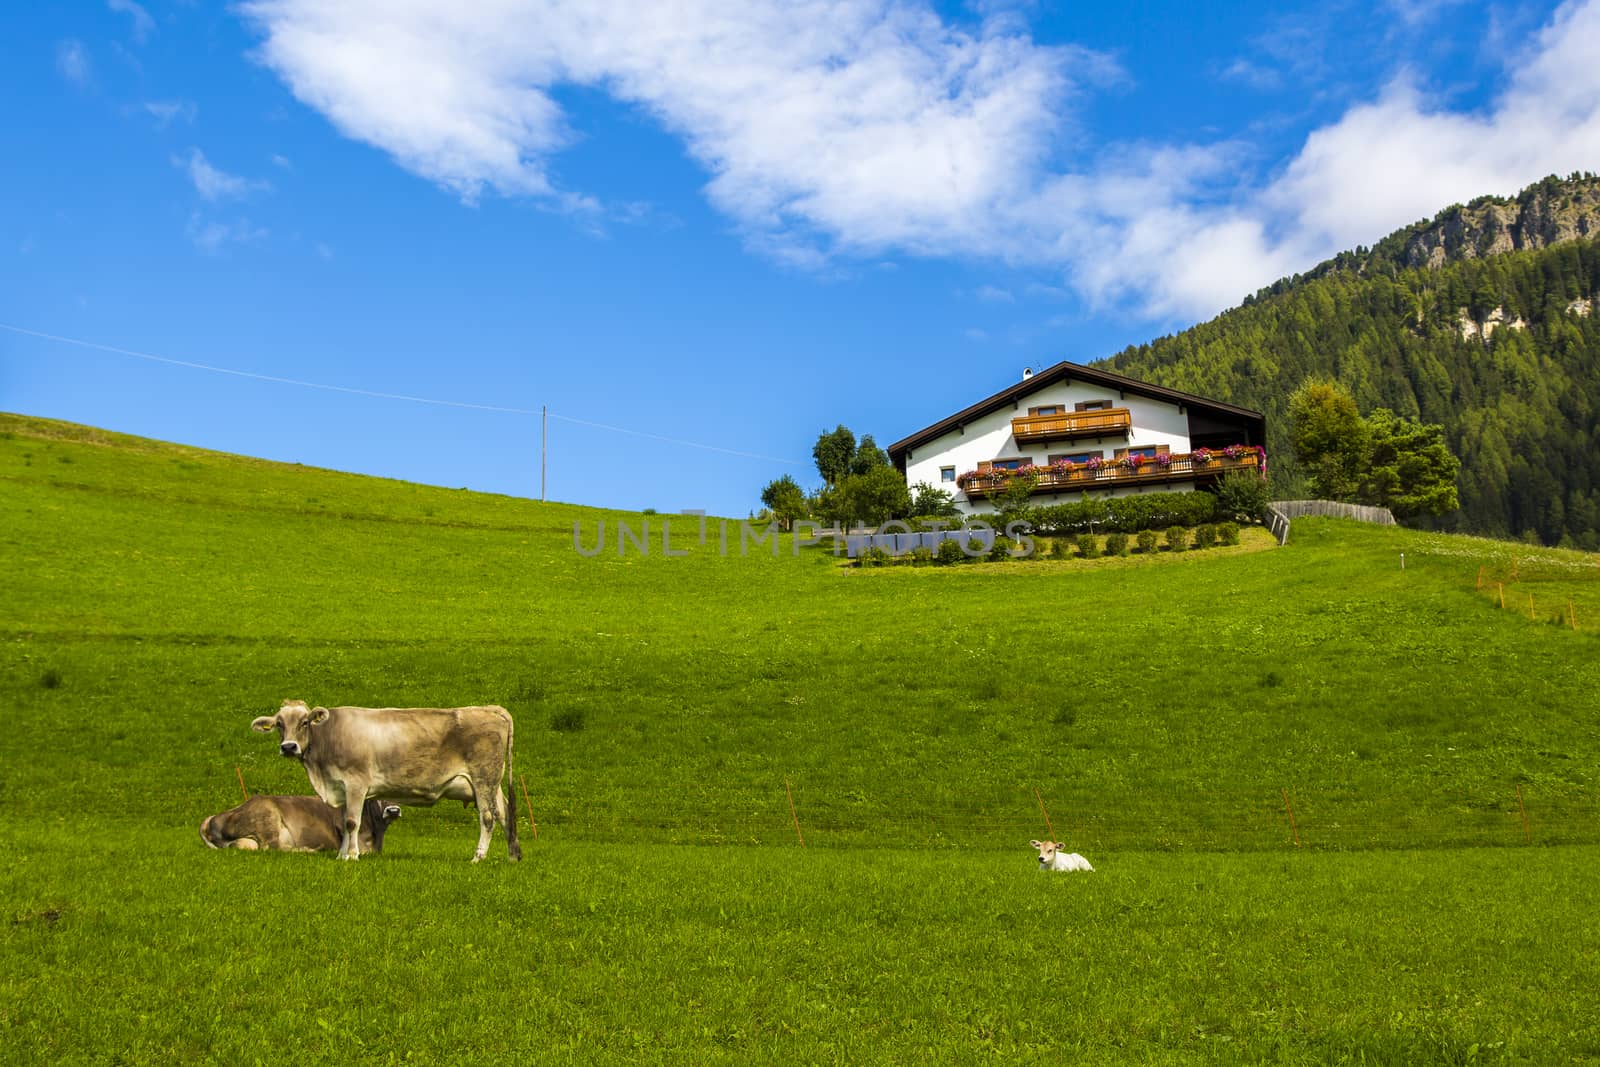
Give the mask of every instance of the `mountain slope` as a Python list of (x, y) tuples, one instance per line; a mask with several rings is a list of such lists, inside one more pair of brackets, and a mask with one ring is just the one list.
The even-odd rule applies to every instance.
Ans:
[(1600, 243), (1588, 235), (1600, 232), (1600, 179), (1577, 177), (1542, 181), (1513, 199), (1483, 198), (1392, 234), (1373, 247), (1342, 254), (1301, 276), (1280, 281), (1229, 312), (1184, 332), (1126, 349), (1103, 363), (1120, 373), (1259, 409), (1268, 415), (1269, 446), (1280, 493), (1304, 489), (1288, 447), (1287, 397), (1309, 377), (1333, 377), (1349, 387), (1364, 413), (1380, 406), (1444, 426), (1452, 449), (1462, 458), (1461, 511), (1441, 524), (1474, 532), (1600, 549), (1600, 322), (1592, 313), (1600, 293)]

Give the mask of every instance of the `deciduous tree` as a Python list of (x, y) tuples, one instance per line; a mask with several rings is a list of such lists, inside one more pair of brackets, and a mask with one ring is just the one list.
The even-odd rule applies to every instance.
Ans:
[(890, 466), (890, 461), (886, 452), (877, 446), (871, 434), (866, 434), (861, 437), (849, 464), (849, 473), (857, 475), (867, 474), (880, 467)]
[(1369, 448), (1357, 495), (1362, 503), (1389, 508), (1400, 519), (1412, 518), (1422, 515), (1439, 516), (1455, 510), (1459, 505), (1455, 481), (1461, 465), (1445, 444), (1443, 427), (1397, 416), (1387, 409), (1378, 409), (1365, 420)]
[(892, 466), (876, 467), (865, 474), (843, 476), (838, 485), (823, 493), (828, 518), (844, 528), (857, 523), (878, 525), (892, 518), (906, 518), (911, 512), (911, 496), (902, 475)]
[(1342, 385), (1327, 379), (1314, 379), (1305, 382), (1290, 396), (1289, 406), (1291, 443), (1299, 462), (1310, 475), (1316, 492), (1325, 499), (1348, 500), (1356, 490), (1367, 449), (1366, 430), (1353, 397)]
[(762, 490), (760, 500), (771, 511), (783, 530), (792, 530), (796, 519), (805, 517), (808, 512), (805, 494), (791, 476), (785, 474), (771, 482)]
[(959, 507), (955, 504), (953, 494), (946, 490), (935, 487), (926, 482), (920, 482), (913, 488), (910, 514), (921, 517), (959, 517), (961, 513)]
[(832, 431), (821, 434), (814, 445), (813, 454), (817, 469), (827, 487), (834, 487), (849, 471), (857, 448), (855, 435), (841, 423)]

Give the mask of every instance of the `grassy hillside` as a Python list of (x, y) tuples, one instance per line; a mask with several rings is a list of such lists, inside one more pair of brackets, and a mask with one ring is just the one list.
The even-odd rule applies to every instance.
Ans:
[[(236, 792), (234, 765), (261, 790), (298, 791), (301, 772), (244, 728), (287, 696), (328, 704), (506, 704), (518, 718), (522, 765), (550, 832), (770, 840), (788, 833), (787, 776), (821, 835), (858, 836), (926, 824), (960, 845), (986, 844), (1003, 825), (1013, 838), (1037, 822), (1036, 786), (1056, 799), (1076, 832), (1120, 846), (1276, 847), (1285, 785), (1319, 803), (1374, 813), (1312, 834), (1324, 844), (1429, 843), (1410, 823), (1455, 816), (1448, 838), (1488, 842), (1519, 781), (1545, 805), (1591, 805), (1600, 737), (1579, 696), (1593, 690), (1595, 633), (1527, 624), (1493, 610), (1476, 590), (1478, 567), (1507, 570), (1508, 545), (1339, 524), (1299, 523), (1290, 546), (1265, 552), (1181, 554), (1158, 565), (1015, 563), (954, 570), (848, 571), (824, 551), (766, 556), (698, 545), (693, 520), (679, 519), (672, 559), (653, 553), (615, 555), (617, 514), (395, 483), (103, 438), (40, 437), (40, 424), (9, 420), (0, 451), (6, 501), (7, 667), (22, 748), (72, 746), (71, 783), (178, 822)], [(8, 768), (8, 803), (38, 813), (61, 766)], [(608, 551), (591, 560), (573, 550), (572, 522), (592, 548), (597, 522), (609, 529)], [(1579, 611), (1600, 629), (1600, 604), (1578, 582)], [(1532, 559), (1593, 564), (1586, 556), (1522, 553)]]
[[(245, 460), (13, 416), (0, 416), (0, 574), (0, 737), (0, 1029), (13, 1061), (186, 1058), (271, 1062), (294, 1029), (306, 1060), (538, 1052), (560, 1059), (829, 1060), (976, 1056), (1138, 1062), (1246, 1059), (1395, 1061), (1600, 1054), (1600, 1030), (1573, 994), (1600, 979), (1590, 868), (1600, 856), (1600, 732), (1591, 701), (1600, 683), (1600, 589), (1594, 557), (1328, 521), (1298, 521), (1289, 546), (1165, 555), (1157, 560), (849, 570), (824, 551), (725, 557), (676, 520), (673, 558), (639, 554), (615, 555), (615, 522), (646, 519)], [(237, 802), (236, 766), (256, 792), (307, 792), (304, 773), (247, 724), (288, 696), (325, 704), (507, 704), (517, 718), (517, 760), (541, 827), (526, 864), (468, 865), (475, 829), (459, 805), (406, 813), (382, 856), (345, 866), (317, 857), (207, 853), (194, 830), (201, 817)], [(1044, 835), (1043, 799), (1056, 833), (1098, 864), (1089, 880), (1035, 877), (1027, 839)], [(608, 524), (607, 551), (593, 560), (574, 552), (572, 522)], [(1305, 847), (1294, 849), (1282, 798), (1288, 790)], [(796, 845), (784, 781), (790, 782), (807, 848)]]

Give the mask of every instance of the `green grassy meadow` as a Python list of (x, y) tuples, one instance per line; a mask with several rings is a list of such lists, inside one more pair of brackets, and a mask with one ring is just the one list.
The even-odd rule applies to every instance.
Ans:
[[(1326, 520), (1298, 520), (1284, 548), (1254, 530), (1242, 546), (1127, 559), (855, 570), (822, 549), (741, 552), (675, 517), (670, 558), (661, 553), (661, 517), (600, 512), (248, 460), (17, 416), (0, 416), (0, 859), (0, 1040), (7, 1062), (437, 1062), (504, 1053), (549, 1062), (1585, 1062), (1598, 1060), (1600, 793), (1600, 567), (1592, 556)], [(304, 772), (247, 724), (291, 696), (322, 704), (508, 706), (539, 836), (524, 822), (525, 863), (509, 864), (498, 836), (486, 864), (471, 865), (473, 814), (457, 805), (408, 810), (379, 855), (344, 865), (322, 856), (215, 853), (201, 845), (197, 823), (252, 792), (308, 793)], [(1040, 876), (1027, 840), (1047, 833), (1093, 860), (1094, 876)], [(615, 552), (617, 522), (651, 523), (651, 554)]]

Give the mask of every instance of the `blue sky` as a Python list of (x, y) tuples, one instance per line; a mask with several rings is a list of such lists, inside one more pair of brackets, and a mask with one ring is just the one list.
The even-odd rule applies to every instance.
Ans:
[[(1456, 202), (1600, 164), (1600, 2), (1505, 5), (1428, 0), (1237, 7), (1158, 2), (1140, 6), (827, 0), (593, 4), (519, 0), (458, 4), (265, 0), (222, 6), (161, 0), (87, 0), (7, 8), (0, 108), (9, 143), (0, 185), (0, 408), (269, 458), (526, 496), (539, 494), (539, 418), (518, 412), (551, 409), (548, 496), (578, 503), (744, 515), (768, 480), (786, 471), (810, 487), (815, 436), (841, 422), (886, 444), (1013, 382), (1025, 366), (1091, 360), (1213, 316), (1257, 287)], [(204, 371), (129, 354), (467, 406), (427, 404)]]

